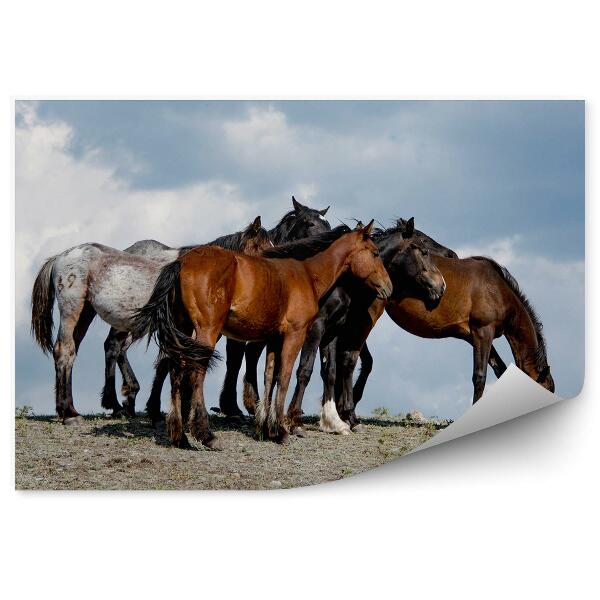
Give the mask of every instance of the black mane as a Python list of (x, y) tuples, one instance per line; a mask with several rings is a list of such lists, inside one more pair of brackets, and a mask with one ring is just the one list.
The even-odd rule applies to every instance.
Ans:
[[(451, 258), (458, 258), (458, 255), (451, 249), (444, 246), (420, 230), (414, 228), (414, 233), (413, 238), (418, 242), (420, 242), (434, 254)], [(401, 219), (397, 219), (394, 226), (387, 228), (377, 228), (373, 230), (371, 236), (375, 243), (379, 245), (392, 235), (397, 234), (402, 234), (405, 230), (405, 222)]]
[(538, 346), (534, 351), (534, 356), (536, 363), (536, 368), (541, 372), (547, 365), (547, 355), (546, 344), (543, 332), (543, 326), (534, 308), (529, 300), (521, 289), (517, 281), (507, 269), (489, 257), (481, 256), (473, 256), (472, 259), (486, 261), (492, 265), (493, 267), (504, 280), (520, 301), (528, 314), (533, 324), (538, 342)]
[(262, 256), (269, 258), (293, 258), (299, 260), (303, 260), (311, 257), (327, 249), (332, 243), (351, 230), (347, 225), (340, 225), (332, 230), (307, 238), (270, 248), (262, 252)]

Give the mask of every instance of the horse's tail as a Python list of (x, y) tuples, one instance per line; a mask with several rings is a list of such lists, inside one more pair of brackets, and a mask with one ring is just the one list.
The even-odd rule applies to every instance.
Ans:
[(151, 296), (146, 305), (139, 309), (134, 316), (132, 329), (133, 339), (139, 339), (147, 334), (149, 339), (154, 338), (162, 353), (181, 367), (201, 367), (210, 369), (220, 357), (213, 349), (198, 342), (178, 329), (173, 314), (173, 309), (177, 307), (177, 312), (186, 312), (181, 299), (179, 290), (181, 262), (175, 261), (162, 268), (156, 282)]
[(53, 308), (55, 297), (55, 289), (52, 274), (55, 261), (58, 256), (54, 256), (46, 260), (41, 268), (34, 282), (31, 299), (31, 332), (34, 338), (45, 354), (53, 352)]

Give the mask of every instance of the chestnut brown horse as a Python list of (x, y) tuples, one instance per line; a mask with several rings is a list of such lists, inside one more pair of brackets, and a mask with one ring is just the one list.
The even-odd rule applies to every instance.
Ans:
[[(240, 341), (267, 341), (264, 394), (255, 411), (257, 434), (282, 443), (288, 434), (284, 403), (294, 362), (304, 342), (307, 329), (319, 311), (319, 301), (345, 271), (374, 290), (383, 300), (391, 295), (392, 284), (379, 256), (377, 247), (370, 238), (373, 221), (367, 226), (351, 231), (345, 226), (283, 247), (278, 258), (247, 256), (214, 247), (196, 248), (162, 269), (148, 304), (139, 310), (135, 318), (134, 337), (155, 336), (162, 351), (172, 359), (172, 406), (166, 421), (170, 439), (179, 447), (189, 447), (184, 431), (181, 408), (180, 385), (183, 369), (188, 371), (192, 391), (189, 428), (193, 437), (209, 448), (218, 449), (215, 436), (211, 431), (204, 401), (203, 386), (206, 373), (214, 356), (214, 347), (221, 334)], [(272, 387), (277, 382), (275, 402), (270, 402)], [(195, 334), (194, 340), (183, 331)]]

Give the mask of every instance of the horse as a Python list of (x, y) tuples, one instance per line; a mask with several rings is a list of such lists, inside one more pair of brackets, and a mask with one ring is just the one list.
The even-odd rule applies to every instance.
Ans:
[[(495, 373), (499, 378), (507, 368), (493, 347), (493, 340), (504, 335), (507, 339), (517, 366), (535, 381), (553, 393), (555, 386), (548, 363), (542, 324), (532, 305), (510, 272), (491, 258), (479, 256), (462, 259), (452, 259), (442, 256), (433, 256), (433, 262), (443, 275), (447, 283), (445, 294), (436, 307), (428, 307), (427, 300), (418, 294), (408, 295), (401, 289), (388, 300), (385, 310), (394, 322), (407, 331), (421, 337), (435, 339), (451, 337), (464, 340), (473, 347), (473, 369), (472, 373), (473, 393), (473, 405), (480, 399), (485, 388), (488, 364), (493, 367)], [(362, 397), (369, 370), (363, 375), (362, 369), (354, 389), (353, 402), (355, 407)]]
[[(246, 256), (214, 247), (196, 248), (162, 269), (148, 303), (137, 311), (134, 321), (134, 337), (154, 336), (160, 348), (178, 366), (171, 370), (172, 396), (171, 409), (167, 417), (167, 429), (174, 445), (183, 448), (190, 447), (184, 432), (181, 408), (180, 385), (183, 370), (188, 370), (192, 393), (188, 425), (192, 436), (208, 448), (219, 449), (217, 439), (211, 431), (203, 394), (204, 379), (214, 357), (214, 347), (221, 334), (242, 341), (267, 341), (264, 394), (256, 409), (255, 417), (257, 436), (283, 443), (288, 435), (284, 404), (292, 368), (306, 336), (306, 332), (319, 309), (319, 301), (345, 271), (374, 290), (379, 298), (386, 298), (392, 293), (392, 284), (370, 236), (373, 226), (372, 220), (368, 226), (351, 231), (343, 225), (331, 231), (270, 250), (271, 256)], [(270, 404), (273, 382), (277, 384), (276, 400)]]
[[(56, 410), (64, 424), (72, 424), (82, 419), (73, 404), (72, 389), (72, 368), (80, 345), (96, 313), (116, 331), (123, 352), (133, 341), (128, 333), (134, 311), (144, 305), (150, 296), (157, 276), (164, 265), (172, 261), (173, 257), (167, 259), (168, 254), (162, 254), (161, 260), (125, 252), (96, 243), (86, 243), (71, 248), (46, 260), (35, 279), (32, 294), (31, 330), (34, 338), (44, 352), (53, 354), (56, 374), (55, 392)], [(134, 393), (139, 387), (130, 367), (123, 370), (125, 385)], [(60, 326), (56, 340), (53, 344), (53, 306), (56, 299), (60, 315)], [(271, 244), (265, 230), (259, 231), (254, 226), (258, 221), (251, 225), (255, 237), (262, 239), (261, 248)]]
[[(288, 408), (288, 418), (293, 434), (304, 436), (302, 424), (302, 399), (313, 370), (317, 349), (321, 352), (321, 376), (324, 382), (319, 424), (320, 430), (331, 433), (348, 434), (351, 429), (360, 430), (359, 422), (351, 422), (341, 409), (337, 410), (336, 378), (339, 374), (336, 366), (338, 337), (342, 337), (345, 346), (349, 346), (349, 336), (359, 337), (363, 342), (382, 313), (385, 303), (363, 286), (357, 286), (351, 278), (343, 275), (322, 303), (318, 314), (308, 331), (307, 338), (302, 350), (296, 377), (297, 382), (292, 400)], [(399, 235), (394, 236), (392, 244), (387, 238), (382, 244), (382, 238), (374, 234), (373, 238), (378, 247), (382, 261), (391, 277), (395, 294), (398, 288), (418, 288), (422, 293), (430, 295), (432, 301), (439, 300), (444, 291), (443, 277), (432, 263), (427, 251), (427, 247), (456, 256), (453, 252), (442, 247), (433, 240), (414, 228), (414, 220), (411, 219), (407, 228)], [(349, 363), (343, 364), (343, 371), (347, 371)], [(339, 415), (346, 416), (345, 421)]]
[[(244, 380), (244, 389), (243, 402), (247, 410), (251, 403), (254, 407), (249, 380), (256, 382), (257, 363), (265, 347), (265, 342), (245, 343), (227, 337), (226, 344), (226, 373), (219, 398), (219, 410), (229, 419), (235, 420), (244, 416), (237, 403), (237, 381), (242, 362), (246, 357), (246, 374)], [(302, 204), (292, 195), (293, 209), (284, 215), (276, 226), (268, 231), (269, 238), (275, 246), (309, 237), (332, 230), (325, 216), (330, 207), (322, 209), (314, 209)], [(160, 386), (157, 397), (154, 384), (151, 396), (154, 400), (153, 405), (160, 407)], [(168, 373), (168, 366), (163, 372), (163, 380)]]
[[(105, 358), (105, 382), (101, 395), (101, 407), (112, 411), (114, 417), (123, 414), (135, 417), (135, 400), (140, 387), (127, 358), (127, 349), (131, 342), (126, 333), (111, 327), (104, 344)], [(262, 227), (260, 215), (243, 230), (217, 238), (208, 244), (242, 252), (248, 254), (257, 254), (263, 249), (273, 245), (266, 230)], [(140, 240), (123, 251), (166, 264), (195, 247), (190, 245), (177, 248), (173, 248), (154, 240)], [(160, 420), (160, 397), (163, 383), (168, 373), (168, 359), (158, 357), (156, 364), (155, 373), (150, 396), (146, 405), (146, 410), (154, 423)], [(121, 392), (125, 399), (122, 407), (118, 400), (115, 388), (115, 364), (119, 366), (123, 380)]]

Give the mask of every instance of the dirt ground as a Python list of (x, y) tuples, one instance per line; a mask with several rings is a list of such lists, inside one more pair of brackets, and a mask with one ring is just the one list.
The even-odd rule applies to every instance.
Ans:
[(305, 438), (292, 437), (286, 445), (254, 440), (252, 423), (244, 424), (241, 429), (232, 428), (218, 415), (211, 416), (212, 425), (225, 448), (219, 453), (201, 447), (196, 451), (171, 448), (163, 427), (154, 430), (146, 417), (112, 419), (103, 415), (88, 416), (80, 426), (65, 427), (56, 418), (18, 415), (16, 419), (16, 489), (26, 490), (132, 489), (137, 490), (190, 489), (269, 489), (298, 487), (335, 480), (368, 470), (401, 456), (433, 436), (446, 422), (416, 423), (407, 419), (382, 417), (362, 419), (367, 431), (346, 436), (320, 433), (316, 418), (305, 418), (307, 433)]

